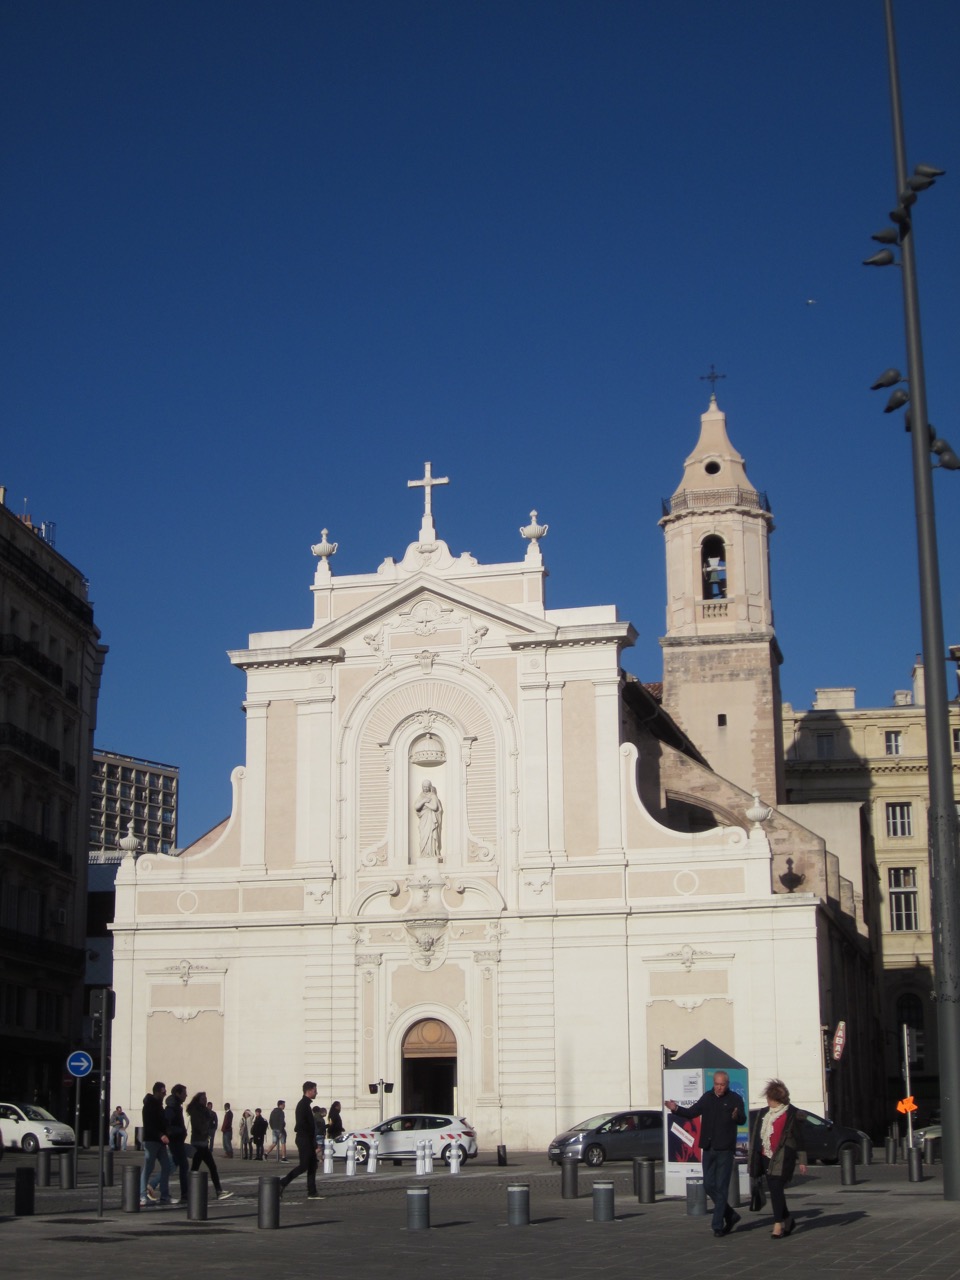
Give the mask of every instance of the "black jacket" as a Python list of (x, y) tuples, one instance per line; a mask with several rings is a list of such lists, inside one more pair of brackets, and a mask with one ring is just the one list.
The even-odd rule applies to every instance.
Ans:
[(317, 1128), (312, 1111), (313, 1100), (304, 1094), (297, 1103), (295, 1114), (295, 1137), (297, 1146), (314, 1147), (317, 1142)]
[(185, 1142), (187, 1137), (187, 1130), (183, 1110), (183, 1104), (171, 1094), (167, 1099), (164, 1111), (164, 1118), (169, 1139), (172, 1143)]
[(159, 1142), (167, 1132), (164, 1110), (163, 1101), (151, 1092), (144, 1097), (142, 1113), (143, 1133), (143, 1141)]
[(685, 1118), (701, 1117), (700, 1136), (700, 1150), (726, 1151), (736, 1149), (737, 1127), (746, 1122), (746, 1112), (742, 1098), (730, 1090), (719, 1096), (711, 1089), (688, 1108), (677, 1105), (675, 1114)]
[(263, 1139), (267, 1131), (268, 1126), (266, 1120), (262, 1114), (253, 1118), (250, 1127), (250, 1135), (254, 1140), (259, 1141)]

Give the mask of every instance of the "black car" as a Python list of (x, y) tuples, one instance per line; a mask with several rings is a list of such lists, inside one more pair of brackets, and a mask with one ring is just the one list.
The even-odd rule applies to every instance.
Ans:
[(548, 1157), (552, 1163), (560, 1164), (565, 1155), (574, 1155), (592, 1167), (600, 1167), (608, 1160), (626, 1160), (645, 1155), (663, 1157), (664, 1114), (662, 1110), (632, 1109), (622, 1111), (601, 1113), (575, 1125), (557, 1136), (548, 1147)]

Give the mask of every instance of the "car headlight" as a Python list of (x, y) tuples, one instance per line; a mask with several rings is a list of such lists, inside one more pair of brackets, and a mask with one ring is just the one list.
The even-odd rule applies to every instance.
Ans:
[(44, 1126), (43, 1130), (44, 1134), (48, 1137), (51, 1135), (52, 1131), (50, 1126)]

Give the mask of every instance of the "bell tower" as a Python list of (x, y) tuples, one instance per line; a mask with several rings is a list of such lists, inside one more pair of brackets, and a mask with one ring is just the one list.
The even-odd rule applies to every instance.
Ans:
[(725, 416), (712, 393), (695, 450), (686, 458), (681, 482), (665, 506), (660, 524), (665, 536), (667, 576), (667, 632), (661, 641), (664, 656), (663, 699), (666, 710), (676, 719), (718, 773), (772, 805), (784, 800), (779, 670), (782, 658), (774, 631), (769, 568), (769, 537), (774, 525), (766, 495), (756, 491), (746, 475), (744, 460), (728, 439)]

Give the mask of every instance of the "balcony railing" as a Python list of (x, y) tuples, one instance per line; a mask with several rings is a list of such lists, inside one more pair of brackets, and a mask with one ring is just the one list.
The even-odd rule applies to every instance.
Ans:
[(734, 506), (763, 511), (769, 513), (771, 509), (766, 493), (739, 486), (732, 486), (720, 489), (685, 490), (669, 498), (661, 500), (662, 512), (663, 516), (719, 506), (723, 507)]
[(59, 773), (60, 769), (60, 752), (22, 728), (9, 722), (2, 722), (0, 726), (0, 747), (11, 747), (33, 760)]
[(30, 643), (15, 634), (5, 633), (0, 636), (0, 656), (12, 657), (41, 675), (59, 688), (63, 681), (63, 670), (61, 666), (39, 651), (36, 645)]
[(0, 845), (6, 845), (20, 852), (35, 856), (51, 862), (59, 862), (60, 847), (57, 842), (48, 839), (10, 820), (0, 820)]

